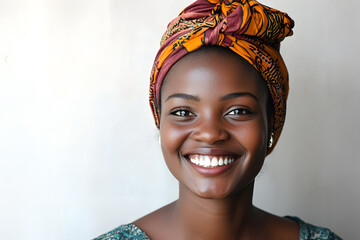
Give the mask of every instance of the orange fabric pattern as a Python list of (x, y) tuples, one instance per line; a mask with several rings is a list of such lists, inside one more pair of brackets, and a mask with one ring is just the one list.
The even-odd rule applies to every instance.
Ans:
[(286, 112), (286, 102), (289, 88), (287, 68), (279, 52), (280, 43), (285, 37), (293, 34), (294, 21), (287, 14), (263, 5), (254, 0), (198, 0), (182, 11), (178, 17), (171, 21), (161, 40), (161, 46), (154, 63), (151, 75), (150, 90), (150, 103), (157, 127), (160, 127), (160, 111), (159, 107), (160, 97), (160, 90), (163, 80), (171, 66), (188, 53), (205, 46), (213, 45), (228, 48), (242, 57), (258, 71), (266, 82), (273, 102), (274, 110), (273, 126), (274, 142), (268, 153), (272, 151), (281, 133), (284, 123)]

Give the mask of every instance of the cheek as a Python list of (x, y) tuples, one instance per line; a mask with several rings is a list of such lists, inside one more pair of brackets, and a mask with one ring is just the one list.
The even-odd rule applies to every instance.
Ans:
[(260, 150), (265, 148), (266, 136), (266, 132), (264, 128), (258, 128), (256, 132), (247, 132), (248, 144), (249, 144), (248, 146), (251, 150), (255, 151), (258, 149)]
[(248, 155), (247, 167), (252, 170), (247, 172), (251, 173), (250, 179), (251, 178), (255, 178), (258, 173), (261, 169), (265, 159), (267, 150), (267, 144), (266, 137), (267, 139), (266, 126), (267, 126), (264, 122), (260, 121), (259, 120), (258, 127), (252, 129), (254, 129), (254, 130), (251, 134), (250, 131), (247, 135), (248, 141), (247, 140), (248, 145), (246, 147), (248, 151)]
[(161, 147), (164, 159), (167, 166), (169, 170), (176, 179), (180, 182), (182, 182), (184, 173), (183, 170), (183, 166), (184, 162), (181, 160), (180, 156), (179, 151), (183, 145), (188, 136), (190, 131), (186, 129), (174, 125), (167, 121), (163, 121), (160, 125)]
[(251, 123), (246, 124), (238, 128), (236, 133), (237, 141), (241, 143), (243, 149), (245, 154), (244, 156), (237, 166), (235, 180), (234, 182), (240, 183), (234, 186), (237, 190), (241, 190), (245, 186), (255, 179), (261, 169), (263, 165), (266, 154), (266, 125), (261, 121), (255, 121)]
[(259, 157), (261, 158), (265, 156), (267, 147), (267, 140), (266, 142), (267, 136), (267, 124), (262, 120), (264, 119), (260, 118), (256, 121), (254, 121), (244, 126), (237, 130), (238, 132), (239, 140), (246, 150), (248, 155), (252, 156), (253, 157)]
[(183, 143), (186, 139), (188, 135), (189, 131), (185, 129), (175, 125), (168, 121), (163, 121), (160, 125), (161, 147), (166, 163), (169, 167), (169, 169), (171, 165), (178, 164), (180, 161), (179, 156), (179, 152), (178, 152)]

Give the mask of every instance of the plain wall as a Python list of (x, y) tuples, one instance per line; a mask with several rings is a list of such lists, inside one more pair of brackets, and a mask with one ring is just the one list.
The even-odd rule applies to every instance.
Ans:
[[(188, 0), (176, 1), (64, 0), (0, 0), (0, 230), (2, 239), (90, 239), (121, 224), (130, 222), (176, 199), (178, 186), (164, 164), (157, 139), (157, 133), (148, 103), (148, 88), (150, 71), (162, 35), (168, 22), (192, 1)], [(359, 43), (359, 1), (311, 0), (271, 0), (263, 3), (286, 12), (295, 20), (294, 36), (286, 39), (282, 44), (281, 51), (290, 72), (290, 89), (287, 118), (283, 133), (275, 150), (268, 158), (256, 182), (254, 201), (257, 206), (278, 215), (296, 215), (313, 224), (327, 226), (345, 239), (358, 239), (360, 216), (360, 160), (360, 118)]]

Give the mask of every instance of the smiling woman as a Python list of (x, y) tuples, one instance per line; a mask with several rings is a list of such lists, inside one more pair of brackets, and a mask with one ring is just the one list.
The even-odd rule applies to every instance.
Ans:
[(123, 225), (97, 239), (277, 239), (341, 239), (328, 229), (314, 226), (294, 217), (279, 217), (256, 208), (252, 203), (255, 178), (258, 174), (267, 155), (271, 153), (280, 135), (285, 120), (286, 100), (288, 92), (288, 77), (285, 65), (279, 53), (279, 43), (287, 36), (292, 35), (293, 20), (286, 14), (264, 6), (255, 1), (211, 1), (199, 0), (184, 10), (179, 17), (172, 21), (163, 38), (161, 48), (156, 58), (151, 78), (150, 101), (156, 123), (160, 131), (162, 152), (167, 166), (179, 183), (179, 198), (174, 202), (127, 225)]
[(267, 151), (267, 141), (269, 137), (267, 110), (268, 91), (260, 75), (247, 63), (236, 54), (224, 48), (214, 47), (205, 47), (185, 56), (172, 67), (165, 79), (161, 92), (162, 99), (161, 106), (160, 128), (161, 144), (164, 157), (168, 167), (174, 176), (179, 180), (181, 191), (189, 190), (198, 196), (204, 198), (223, 198), (242, 189), (252, 181), (260, 170)]

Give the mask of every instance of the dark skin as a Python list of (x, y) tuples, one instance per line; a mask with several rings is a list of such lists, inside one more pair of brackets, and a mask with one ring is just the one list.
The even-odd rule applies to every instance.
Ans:
[[(158, 240), (167, 239), (204, 239), (208, 240), (217, 239), (270, 239), (283, 240), (299, 239), (299, 227), (296, 222), (267, 213), (252, 205), (254, 181), (262, 166), (266, 155), (271, 128), (271, 116), (268, 116), (268, 91), (264, 82), (255, 69), (240, 57), (228, 50), (216, 48), (206, 48), (186, 55), (171, 68), (167, 75), (161, 90), (161, 110), (160, 127), (161, 145), (165, 161), (169, 169), (179, 182), (179, 199), (172, 203), (134, 222), (139, 227), (152, 239)], [(218, 172), (217, 167), (212, 168), (200, 167), (191, 162), (196, 156), (213, 157), (228, 157), (235, 160)]]

